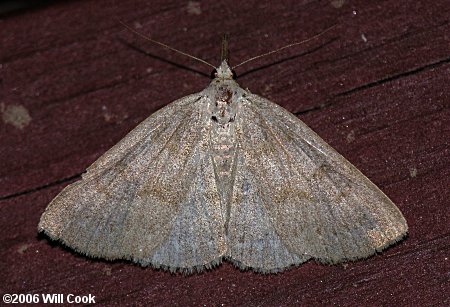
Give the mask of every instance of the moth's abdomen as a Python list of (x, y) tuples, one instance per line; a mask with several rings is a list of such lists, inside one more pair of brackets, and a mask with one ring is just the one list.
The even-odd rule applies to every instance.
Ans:
[(232, 164), (235, 151), (234, 131), (232, 131), (234, 127), (231, 125), (227, 125), (229, 126), (223, 129), (225, 131), (220, 131), (221, 129), (213, 129), (211, 135), (211, 148), (212, 156), (214, 160), (216, 166), (217, 172), (220, 176), (227, 176), (231, 175)]
[(235, 179), (235, 172), (237, 160), (237, 148), (235, 139), (235, 122), (230, 122), (224, 125), (214, 124), (212, 126), (210, 143), (211, 155), (216, 183), (220, 197), (221, 209), (223, 214), (223, 218), (225, 222), (225, 232), (228, 233), (228, 225), (233, 187)]

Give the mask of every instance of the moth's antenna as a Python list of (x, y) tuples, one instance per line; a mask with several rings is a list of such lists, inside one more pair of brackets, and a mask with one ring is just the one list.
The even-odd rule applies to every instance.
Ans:
[(221, 64), (224, 60), (229, 61), (229, 50), (228, 45), (229, 35), (227, 34), (223, 34), (222, 39), (221, 59)]
[(287, 48), (302, 44), (317, 38), (335, 27), (337, 25), (335, 24), (316, 35), (305, 40), (287, 45), (283, 47), (277, 49), (248, 59), (244, 61), (239, 64), (232, 67), (234, 69), (242, 65), (254, 60), (267, 56), (280, 51)]
[(216, 68), (215, 66), (207, 62), (206, 61), (191, 55), (176, 49), (158, 41), (154, 40), (147, 36), (135, 30), (125, 23), (120, 20), (117, 21), (122, 24), (125, 28), (137, 35), (153, 43), (180, 54), (186, 56), (190, 58), (198, 61), (211, 67)]

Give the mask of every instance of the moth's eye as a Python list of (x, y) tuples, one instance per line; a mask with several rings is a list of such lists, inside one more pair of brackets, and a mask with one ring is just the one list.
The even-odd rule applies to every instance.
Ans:
[(214, 69), (211, 73), (210, 77), (212, 78), (210, 79), (215, 79), (217, 75), (217, 71)]
[(237, 79), (237, 75), (235, 71), (233, 69), (232, 72), (232, 79), (235, 80)]

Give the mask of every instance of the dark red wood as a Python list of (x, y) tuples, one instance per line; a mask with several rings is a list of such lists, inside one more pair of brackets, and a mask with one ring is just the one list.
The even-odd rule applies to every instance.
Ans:
[[(427, 1), (211, 1), (203, 3), (192, 1), (91, 1), (56, 1), (46, 6), (4, 15), (0, 20), (0, 197), (0, 293), (54, 293), (95, 294), (97, 303), (112, 305), (132, 304), (141, 305), (310, 305), (409, 306), (450, 305), (450, 151), (449, 146), (450, 124), (450, 8), (447, 0)], [(404, 213), (410, 227), (409, 239), (368, 260), (337, 266), (323, 266), (311, 262), (278, 275), (261, 275), (240, 271), (225, 263), (213, 271), (187, 277), (142, 268), (123, 262), (111, 263), (87, 259), (37, 236), (37, 223), (47, 204), (66, 185), (73, 181), (97, 158), (151, 113), (177, 98), (203, 89), (210, 81), (192, 69), (209, 75), (211, 68), (154, 46), (123, 30), (116, 17), (154, 38), (215, 64), (219, 62), (221, 33), (229, 32), (232, 64), (290, 43), (308, 38), (337, 23), (336, 28), (316, 40), (236, 69), (240, 84), (294, 112), (386, 192)]]

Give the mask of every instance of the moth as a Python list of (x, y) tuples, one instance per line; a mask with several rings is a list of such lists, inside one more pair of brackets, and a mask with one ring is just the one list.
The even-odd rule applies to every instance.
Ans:
[(40, 220), (38, 230), (80, 253), (91, 257), (111, 260), (126, 259), (145, 266), (189, 273), (214, 267), (226, 259), (239, 268), (264, 273), (278, 272), (311, 259), (326, 264), (335, 264), (369, 257), (403, 238), (407, 232), (407, 224), (402, 214), (390, 199), (356, 168), (295, 116), (276, 104), (238, 86), (227, 58), (227, 41), (224, 39), (222, 62), (215, 70), (211, 83), (201, 92), (178, 99), (150, 116), (90, 166), (80, 180), (64, 188), (47, 207)]

